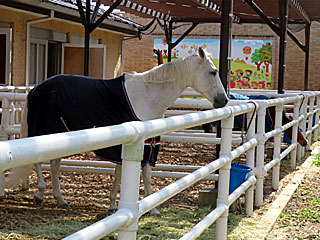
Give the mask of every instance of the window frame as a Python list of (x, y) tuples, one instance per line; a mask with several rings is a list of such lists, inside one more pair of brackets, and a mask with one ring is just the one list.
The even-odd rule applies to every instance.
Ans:
[(5, 60), (6, 58), (5, 76), (5, 83), (1, 83), (0, 85), (7, 85), (11, 86), (12, 84), (11, 74), (12, 56), (12, 28), (0, 28), (0, 34), (2, 34), (6, 36), (6, 46), (10, 46), (8, 47), (6, 47), (6, 55)]
[(30, 53), (28, 61), (31, 61), (32, 54), (31, 51), (31, 44), (36, 44), (36, 72), (35, 74), (36, 78), (35, 83), (30, 83), (31, 75), (33, 70), (31, 66), (29, 65), (29, 74), (27, 86), (33, 86), (38, 84), (44, 80), (39, 80), (39, 74), (40, 64), (39, 66), (40, 58), (40, 45), (44, 45), (45, 47), (44, 51), (45, 57), (44, 55), (45, 60), (44, 65), (44, 74), (45, 78), (44, 81), (47, 77), (48, 61), (48, 40), (32, 38), (30, 38)]

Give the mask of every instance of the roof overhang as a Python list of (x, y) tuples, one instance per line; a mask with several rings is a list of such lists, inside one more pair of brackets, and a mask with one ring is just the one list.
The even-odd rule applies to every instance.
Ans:
[[(77, 8), (73, 8), (64, 6), (60, 4), (54, 3), (59, 1), (51, 1), (29, 0), (19, 1), (21, 0), (12, 0), (10, 1), (0, 1), (0, 5), (4, 6), (10, 9), (18, 11), (22, 11), (42, 16), (50, 16), (52, 11), (54, 11), (54, 18), (57, 20), (67, 21), (71, 23), (77, 23), (81, 24), (82, 22), (78, 12)], [(109, 18), (110, 19), (105, 19), (99, 26), (99, 28), (105, 30), (113, 32), (124, 35), (139, 36), (138, 28), (142, 26), (127, 19), (114, 15)]]
[[(148, 18), (156, 17), (162, 20), (177, 22), (220, 22), (220, 18), (222, 2), (224, 0), (181, 0), (177, 1), (165, 0), (123, 0), (119, 7), (123, 11), (134, 14), (141, 17)], [(266, 23), (260, 17), (246, 2), (250, 1), (255, 3), (265, 14), (270, 20), (277, 22), (279, 19), (278, 5), (276, 0), (233, 0), (233, 21), (239, 23)], [(320, 1), (308, 0), (289, 0), (289, 24), (300, 24), (311, 23), (311, 21), (319, 21), (320, 17)], [(113, 4), (116, 0), (101, 0), (102, 4), (109, 6)]]

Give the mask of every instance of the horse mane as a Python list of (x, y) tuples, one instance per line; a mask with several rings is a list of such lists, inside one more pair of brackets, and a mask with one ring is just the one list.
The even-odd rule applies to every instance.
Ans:
[(155, 67), (150, 70), (146, 71), (142, 73), (138, 73), (139, 76), (143, 77), (143, 81), (147, 83), (160, 83), (173, 82), (181, 70), (185, 70), (187, 68), (188, 62), (190, 62), (197, 55), (193, 55), (182, 59), (171, 62), (158, 66)]

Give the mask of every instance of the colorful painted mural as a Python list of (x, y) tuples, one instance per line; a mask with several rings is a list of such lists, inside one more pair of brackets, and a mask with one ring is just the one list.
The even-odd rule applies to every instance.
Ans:
[[(272, 40), (254, 40), (234, 39), (232, 42), (232, 48), (231, 59), (232, 57), (231, 69), (230, 84), (231, 88), (246, 89), (271, 89), (272, 67)], [(194, 54), (197, 51), (198, 47), (202, 47), (212, 54), (212, 60), (219, 69), (219, 57), (220, 39), (192, 39), (188, 38), (181, 41), (179, 45), (171, 51), (172, 61)], [(154, 66), (158, 65), (158, 59), (163, 63), (167, 62), (168, 56), (166, 38), (154, 38), (154, 49), (156, 54), (154, 56)]]

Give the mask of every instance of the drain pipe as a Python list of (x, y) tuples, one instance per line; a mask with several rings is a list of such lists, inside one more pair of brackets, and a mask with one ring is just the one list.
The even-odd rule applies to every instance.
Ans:
[(26, 86), (29, 86), (29, 78), (30, 60), (30, 28), (32, 24), (43, 22), (51, 20), (55, 19), (54, 18), (54, 12), (55, 11), (51, 10), (50, 14), (51, 15), (43, 18), (35, 19), (27, 21), (26, 39), (26, 65), (25, 74), (26, 82)]

